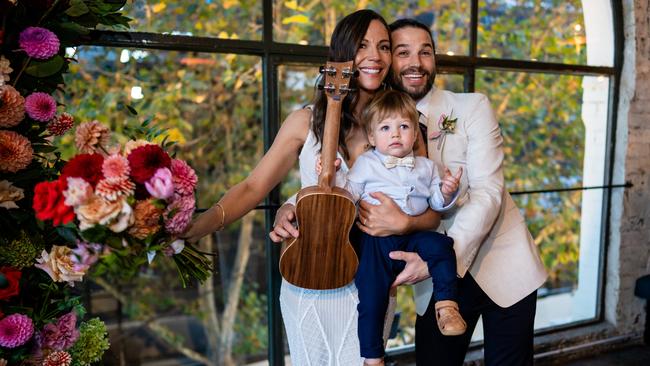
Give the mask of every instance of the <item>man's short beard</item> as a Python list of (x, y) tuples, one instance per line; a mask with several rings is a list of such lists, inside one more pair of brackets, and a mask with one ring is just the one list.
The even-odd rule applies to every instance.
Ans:
[(422, 70), (417, 70), (422, 74), (427, 76), (427, 81), (423, 88), (416, 92), (410, 91), (406, 89), (402, 83), (402, 75), (407, 73), (412, 70), (406, 70), (396, 75), (395, 73), (391, 72), (391, 83), (393, 87), (398, 90), (406, 93), (410, 95), (415, 101), (419, 101), (421, 99), (432, 89), (436, 74), (434, 73), (423, 72)]

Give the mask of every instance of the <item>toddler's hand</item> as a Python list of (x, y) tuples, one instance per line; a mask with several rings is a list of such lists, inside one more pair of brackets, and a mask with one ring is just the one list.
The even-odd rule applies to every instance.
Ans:
[(452, 175), (449, 169), (445, 167), (445, 174), (441, 182), (441, 190), (443, 195), (449, 197), (453, 195), (458, 190), (463, 170), (462, 165), (456, 173), (457, 174)]
[[(321, 156), (320, 153), (317, 157), (315, 171), (319, 177), (322, 172), (322, 167)], [(341, 159), (339, 158), (337, 158), (334, 163), (335, 167), (336, 172), (337, 171), (340, 169), (341, 165)]]

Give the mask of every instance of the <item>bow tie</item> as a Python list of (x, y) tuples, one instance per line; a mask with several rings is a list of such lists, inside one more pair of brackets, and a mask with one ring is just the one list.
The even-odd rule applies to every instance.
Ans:
[(401, 166), (405, 167), (412, 168), (414, 167), (415, 159), (413, 156), (408, 156), (401, 158), (396, 157), (392, 156), (387, 156), (383, 163), (385, 167), (389, 169), (393, 168), (397, 166)]

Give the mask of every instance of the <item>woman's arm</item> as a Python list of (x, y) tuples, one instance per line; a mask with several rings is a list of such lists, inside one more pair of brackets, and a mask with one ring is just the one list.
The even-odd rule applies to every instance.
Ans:
[(212, 232), (239, 219), (259, 204), (270, 191), (274, 187), (279, 184), (296, 162), (298, 154), (307, 136), (311, 111), (304, 109), (291, 113), (283, 123), (271, 147), (247, 178), (227, 191), (218, 203), (194, 220), (190, 228), (181, 236), (189, 241), (195, 241)]

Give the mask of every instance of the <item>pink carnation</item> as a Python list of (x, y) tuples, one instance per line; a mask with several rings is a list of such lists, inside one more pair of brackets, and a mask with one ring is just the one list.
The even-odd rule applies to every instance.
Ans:
[(166, 209), (164, 215), (165, 227), (168, 232), (175, 235), (183, 233), (191, 221), (195, 206), (195, 199), (193, 195), (183, 196), (175, 195), (173, 200)]
[(73, 126), (74, 120), (73, 116), (67, 113), (63, 113), (55, 118), (49, 123), (48, 122), (47, 128), (50, 133), (55, 136), (60, 136), (64, 134)]
[(123, 179), (128, 178), (130, 173), (130, 169), (128, 160), (124, 157), (118, 154), (109, 156), (105, 159), (102, 166), (102, 170), (103, 174), (106, 179)]
[(76, 328), (76, 324), (77, 318), (75, 312), (71, 312), (59, 318), (56, 323), (49, 323), (44, 326), (40, 336), (41, 344), (43, 348), (59, 351), (67, 350), (75, 343), (79, 336), (79, 332)]
[(149, 180), (145, 182), (145, 187), (151, 196), (161, 199), (167, 199), (174, 194), (174, 186), (172, 180), (172, 176), (170, 170), (167, 168), (159, 168), (155, 173)]
[(59, 40), (54, 33), (44, 28), (38, 27), (29, 27), (20, 33), (19, 42), (20, 47), (26, 52), (28, 56), (38, 59), (47, 59), (58, 53), (60, 46)]
[(46, 93), (42, 92), (36, 92), (29, 95), (25, 100), (25, 109), (30, 118), (42, 122), (46, 122), (50, 120), (55, 116), (57, 104), (53, 97)]
[(8, 348), (15, 348), (21, 346), (31, 339), (34, 332), (34, 326), (32, 320), (26, 315), (16, 313), (8, 316), (0, 320), (0, 346)]
[(171, 165), (171, 170), (174, 187), (176, 192), (182, 195), (188, 195), (193, 194), (194, 189), (196, 186), (198, 180), (197, 176), (195, 172), (185, 161), (178, 159), (173, 159)]

